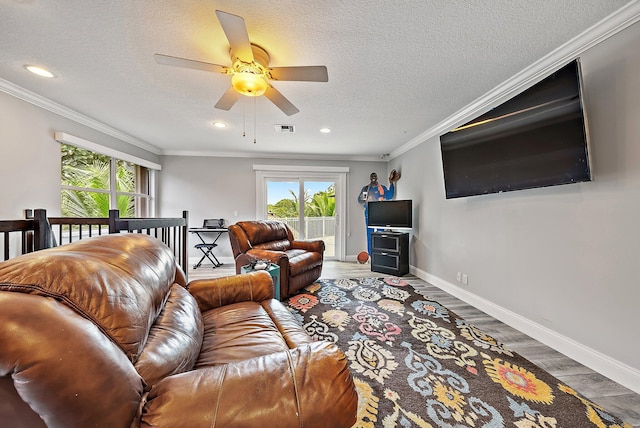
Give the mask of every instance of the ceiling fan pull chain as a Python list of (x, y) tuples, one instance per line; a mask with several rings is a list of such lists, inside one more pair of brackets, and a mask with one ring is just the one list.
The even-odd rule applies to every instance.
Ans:
[(258, 97), (253, 97), (254, 103), (254, 140), (254, 144), (256, 144), (256, 139), (257, 135), (256, 130), (256, 124), (257, 120), (256, 111), (256, 98)]
[(244, 100), (242, 101), (243, 111), (243, 129), (242, 136), (245, 137), (246, 135), (246, 101)]

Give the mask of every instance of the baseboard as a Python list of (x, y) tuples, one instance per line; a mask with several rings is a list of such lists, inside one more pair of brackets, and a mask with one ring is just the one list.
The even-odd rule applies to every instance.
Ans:
[(548, 328), (474, 294), (436, 276), (411, 266), (409, 272), (444, 291), (477, 308), (495, 318), (584, 365), (635, 392), (640, 394), (640, 371), (634, 368)]

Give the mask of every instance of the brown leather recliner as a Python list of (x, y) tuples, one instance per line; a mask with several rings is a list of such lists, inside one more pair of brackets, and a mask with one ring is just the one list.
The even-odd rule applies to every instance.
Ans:
[(242, 267), (256, 260), (267, 260), (280, 266), (280, 298), (283, 299), (317, 280), (321, 276), (325, 245), (323, 240), (295, 240), (289, 227), (283, 222), (271, 220), (262, 220), (258, 221), (241, 221), (229, 226), (228, 231), (231, 246), (236, 265), (236, 273), (240, 273)]
[(351, 426), (356, 420), (357, 396), (344, 354), (331, 342), (314, 342), (282, 304), (274, 298), (272, 278), (264, 271), (219, 279), (191, 281), (188, 285), (170, 250), (155, 238), (139, 234), (101, 236), (25, 255), (0, 263), (0, 420), (5, 427), (123, 427), (302, 427)]

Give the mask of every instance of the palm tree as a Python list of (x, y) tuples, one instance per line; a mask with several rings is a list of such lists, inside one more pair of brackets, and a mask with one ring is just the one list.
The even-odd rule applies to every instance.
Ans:
[[(110, 164), (111, 160), (108, 156), (96, 154), (71, 146), (63, 145), (62, 168), (62, 184), (71, 188), (63, 188), (61, 193), (62, 201), (62, 216), (77, 217), (108, 217), (110, 206), (110, 192), (93, 191), (89, 189), (106, 190), (110, 189)], [(128, 167), (126, 163), (118, 162), (116, 173), (116, 189), (121, 192), (135, 192), (135, 171)], [(135, 213), (135, 202), (133, 196), (119, 194), (116, 198), (116, 207), (120, 212), (120, 217), (132, 217)]]
[(321, 191), (314, 194), (310, 201), (306, 204), (305, 211), (305, 216), (314, 217), (330, 217), (335, 215), (335, 188), (332, 184), (326, 191)]

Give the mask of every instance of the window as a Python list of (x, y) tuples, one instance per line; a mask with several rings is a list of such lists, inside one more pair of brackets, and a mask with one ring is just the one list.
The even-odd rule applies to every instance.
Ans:
[[(346, 217), (346, 180), (349, 169), (345, 167), (337, 167), (278, 165), (253, 165), (256, 175), (256, 219), (278, 219), (288, 224), (296, 237), (304, 239), (323, 239), (325, 243), (325, 259), (345, 260), (345, 251), (346, 223), (340, 220)], [(300, 201), (304, 201), (301, 207)]]
[(66, 217), (108, 217), (109, 209), (118, 209), (122, 218), (129, 217), (147, 217), (153, 214), (151, 194), (151, 176), (152, 172), (149, 168), (73, 145), (61, 143), (61, 201), (62, 215)]

